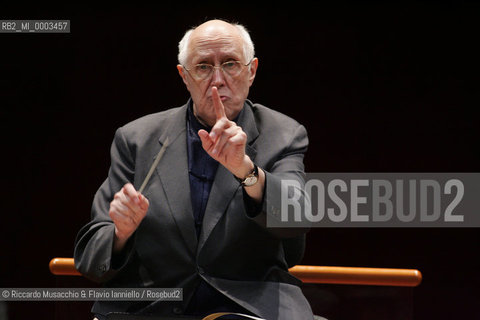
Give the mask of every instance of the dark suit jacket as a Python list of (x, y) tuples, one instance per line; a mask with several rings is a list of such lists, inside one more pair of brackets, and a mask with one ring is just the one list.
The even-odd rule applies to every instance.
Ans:
[[(175, 303), (158, 301), (153, 303), (113, 302), (96, 302), (91, 311), (102, 314), (113, 312), (134, 312), (169, 315), (182, 313), (201, 278), (231, 299), (256, 315), (268, 319), (300, 320), (313, 318), (310, 307), (299, 287), (300, 281), (289, 274), (287, 258), (299, 259), (304, 252), (292, 252), (292, 248), (302, 251), (305, 229), (295, 228), (266, 228), (267, 215), (277, 220), (280, 212), (280, 179), (294, 179), (304, 184), (304, 170), (303, 159), (308, 143), (306, 128), (287, 116), (247, 100), (237, 122), (247, 135), (246, 153), (266, 174), (266, 185), (262, 212), (254, 217), (249, 216), (245, 208), (242, 187), (229, 171), (219, 164), (205, 212), (201, 234), (197, 241), (190, 196), (186, 134), (186, 105), (140, 118), (117, 130), (111, 150), (111, 165), (108, 177), (96, 193), (92, 208), (92, 221), (82, 228), (77, 236), (74, 256), (77, 269), (87, 277), (111, 287), (148, 287), (183, 288), (184, 301)], [(114, 225), (108, 215), (109, 205), (114, 195), (128, 181), (138, 190), (167, 136), (170, 144), (143, 194), (149, 199), (150, 206), (146, 216), (120, 256), (112, 256)], [(290, 252), (285, 251), (290, 243)]]

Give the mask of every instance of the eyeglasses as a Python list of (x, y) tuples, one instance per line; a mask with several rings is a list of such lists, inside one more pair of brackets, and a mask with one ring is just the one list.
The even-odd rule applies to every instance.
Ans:
[(252, 64), (253, 59), (245, 65), (240, 61), (228, 61), (223, 63), (219, 66), (215, 66), (211, 64), (201, 63), (203, 64), (198, 64), (189, 69), (183, 66), (196, 80), (205, 80), (209, 78), (213, 75), (214, 69), (220, 69), (227, 75), (231, 77), (237, 77), (241, 72), (243, 67)]

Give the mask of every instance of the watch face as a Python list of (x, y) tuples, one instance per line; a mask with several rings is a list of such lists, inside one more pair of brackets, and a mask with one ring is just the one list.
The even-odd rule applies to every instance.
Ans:
[(248, 176), (244, 181), (244, 185), (246, 186), (250, 186), (254, 185), (257, 181), (257, 177), (253, 175), (252, 176)]

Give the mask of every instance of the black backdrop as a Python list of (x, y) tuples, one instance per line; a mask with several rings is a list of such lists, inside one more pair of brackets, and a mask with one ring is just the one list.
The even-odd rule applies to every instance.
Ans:
[[(299, 3), (260, 5), (249, 3), (202, 5), (182, 4), (151, 7), (103, 6), (2, 8), (0, 19), (71, 19), (71, 34), (0, 34), (0, 100), (2, 143), (2, 190), (0, 287), (54, 287), (57, 281), (46, 268), (51, 257), (72, 256), (74, 237), (81, 226), (88, 221), (91, 202), (95, 191), (106, 176), (109, 164), (109, 147), (116, 128), (140, 116), (185, 103), (188, 95), (176, 71), (177, 43), (187, 28), (214, 17), (238, 21), (250, 29), (260, 63), (250, 98), (293, 117), (305, 125), (309, 133), (310, 147), (305, 161), (308, 172), (479, 172), (478, 137), (478, 43), (480, 6), (474, 2), (404, 2), (386, 3), (358, 1), (333, 5), (309, 5)], [(315, 229), (309, 233), (304, 264), (413, 268), (422, 270), (424, 281), (414, 292), (415, 318), (445, 319), (480, 316), (476, 305), (480, 301), (478, 245), (480, 238), (478, 229), (410, 229)], [(52, 303), (9, 303), (10, 319), (24, 319), (43, 313), (48, 319), (54, 307)]]

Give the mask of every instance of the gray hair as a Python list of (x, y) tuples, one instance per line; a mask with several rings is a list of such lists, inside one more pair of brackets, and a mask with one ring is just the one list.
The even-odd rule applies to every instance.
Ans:
[[(246, 28), (242, 25), (235, 23), (229, 23), (233, 26), (237, 28), (244, 43), (243, 46), (243, 50), (244, 56), (246, 60), (245, 63), (250, 62), (254, 57), (255, 53), (254, 49), (254, 45), (248, 32)], [(192, 32), (197, 28), (195, 27), (186, 32), (181, 40), (178, 45), (179, 52), (178, 53), (178, 60), (179, 64), (184, 65), (186, 64), (190, 37)]]

